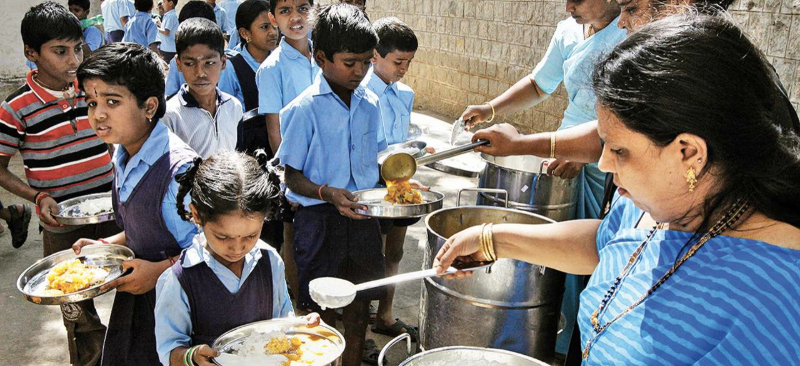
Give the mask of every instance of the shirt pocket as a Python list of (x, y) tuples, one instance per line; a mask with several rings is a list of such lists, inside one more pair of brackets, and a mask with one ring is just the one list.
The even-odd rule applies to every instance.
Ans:
[(361, 150), (361, 163), (366, 167), (374, 166), (377, 170), (377, 159), (378, 151), (377, 130), (371, 130), (362, 135), (361, 142), (361, 146), (357, 147)]

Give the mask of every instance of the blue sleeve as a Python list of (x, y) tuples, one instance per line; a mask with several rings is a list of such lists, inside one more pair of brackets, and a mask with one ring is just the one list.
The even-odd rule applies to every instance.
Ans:
[(238, 99), (241, 104), (244, 105), (244, 98), (243, 93), (241, 89), (235, 69), (229, 56), (226, 61), (226, 67), (222, 71), (218, 87), (221, 91), (231, 95)]
[(176, 58), (172, 58), (169, 63), (169, 69), (168, 74), (166, 79), (165, 92), (165, 96), (169, 97), (177, 93), (183, 83), (180, 72), (178, 71)]
[[(170, 183), (168, 191), (163, 200), (161, 209), (163, 218), (167, 228), (173, 235), (181, 248), (186, 248), (192, 245), (193, 238), (197, 233), (197, 227), (190, 222), (182, 220), (177, 212), (177, 195), (179, 184), (173, 179)], [(187, 194), (184, 200), (184, 204), (188, 210), (188, 206), (191, 201), (191, 197)], [(177, 174), (185, 172), (188, 168), (188, 163), (178, 170)]]
[(286, 166), (290, 166), (299, 171), (303, 171), (308, 155), (313, 135), (313, 127), (310, 118), (306, 117), (306, 112), (299, 106), (293, 103), (292, 105), (280, 113), (282, 142), (278, 150), (277, 155), (280, 159), (281, 165)]
[(90, 26), (84, 33), (84, 40), (91, 51), (93, 51), (103, 45), (103, 35), (101, 30), (94, 26)]
[(281, 318), (294, 316), (294, 312), (289, 295), (285, 277), (285, 267), (284, 263), (278, 255), (276, 251), (272, 250), (270, 252), (270, 259), (272, 272), (273, 286), (273, 318)]
[(181, 286), (171, 267), (161, 274), (156, 285), (155, 330), (157, 352), (162, 365), (169, 365), (170, 352), (177, 347), (187, 347), (191, 345), (192, 322), (188, 297)]
[(280, 78), (281, 71), (278, 65), (274, 64), (269, 66), (261, 65), (257, 71), (256, 81), (259, 92), (259, 114), (275, 114), (279, 113), (283, 107), (282, 89), (281, 76)]
[(560, 23), (551, 40), (544, 57), (536, 66), (531, 75), (539, 88), (547, 94), (552, 94), (564, 78), (563, 69), (564, 56), (561, 51), (561, 34), (563, 30)]
[(154, 43), (159, 43), (158, 38), (158, 27), (155, 22), (151, 17), (145, 28), (147, 43), (148, 46)]

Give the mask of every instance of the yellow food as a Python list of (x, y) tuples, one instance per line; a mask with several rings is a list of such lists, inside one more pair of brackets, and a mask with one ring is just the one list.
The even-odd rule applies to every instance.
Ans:
[(53, 296), (77, 292), (88, 288), (102, 281), (108, 275), (107, 271), (99, 267), (86, 265), (82, 263), (77, 259), (62, 262), (52, 268), (46, 277), (49, 288), (45, 291), (47, 295)]
[(420, 204), (424, 202), (419, 191), (412, 188), (408, 180), (399, 180), (397, 181), (387, 181), (387, 195), (383, 198), (388, 202), (395, 204)]
[(299, 334), (291, 337), (276, 337), (271, 339), (264, 347), (268, 354), (276, 355), (279, 354), (286, 357), (288, 360), (281, 365), (285, 366), (302, 366), (315, 365), (319, 362), (321, 357), (328, 353), (333, 345), (323, 337), (307, 334)]

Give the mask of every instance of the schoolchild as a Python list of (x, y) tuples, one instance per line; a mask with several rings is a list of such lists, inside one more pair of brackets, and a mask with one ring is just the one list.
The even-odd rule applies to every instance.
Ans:
[[(213, 22), (215, 21), (214, 11), (212, 6), (202, 1), (190, 1), (184, 5), (179, 14), (178, 18), (179, 24), (189, 19), (197, 17), (207, 19)], [(169, 68), (166, 79), (165, 92), (165, 96), (169, 99), (177, 93), (186, 81), (182, 73), (178, 71), (176, 59), (173, 57), (169, 62)]]
[[(227, 150), (219, 152), (204, 160), (197, 158), (185, 174), (178, 177), (180, 184), (178, 201), (191, 192), (190, 214), (183, 206), (178, 205), (178, 213), (187, 221), (191, 220), (203, 230), (194, 237), (192, 246), (183, 252), (179, 261), (161, 275), (157, 283), (156, 327), (159, 355), (163, 365), (181, 365), (184, 358), (190, 358), (198, 365), (210, 364), (209, 357), (219, 356), (218, 352), (209, 348), (214, 340), (225, 332), (239, 326), (261, 320), (294, 316), (284, 276), (284, 266), (277, 251), (259, 239), (263, 223), (267, 217), (275, 215), (279, 205), (280, 181), (274, 169), (269, 165), (266, 154), (262, 151), (257, 154), (259, 161), (241, 153)], [(319, 324), (319, 315), (312, 314), (307, 318), (314, 327)]]
[(106, 43), (109, 44), (122, 41), (126, 29), (126, 25), (135, 14), (135, 8), (131, 7), (129, 0), (103, 0), (101, 4), (101, 13), (103, 17), (103, 27), (106, 34)]
[(96, 240), (80, 238), (72, 247), (79, 256), (82, 247), (91, 244), (114, 244), (127, 246), (133, 250), (136, 259), (123, 262), (123, 270), (133, 269), (131, 273), (106, 285), (117, 290), (112, 308), (103, 350), (102, 365), (157, 365), (159, 361), (156, 349), (154, 309), (155, 305), (155, 287), (158, 277), (174, 263), (183, 248), (189, 247), (197, 231), (195, 226), (181, 219), (176, 211), (178, 184), (173, 177), (187, 169), (197, 154), (159, 121), (165, 111), (162, 61), (157, 54), (137, 44), (129, 43), (114, 43), (100, 48), (82, 63), (77, 74), (80, 84), (86, 91), (90, 125), (106, 143), (119, 145), (114, 154), (115, 171), (112, 198), (116, 221), (123, 232)]
[(102, 30), (96, 26), (92, 25), (83, 26), (83, 23), (88, 17), (90, 13), (90, 7), (91, 5), (90, 0), (68, 0), (68, 10), (82, 22), (84, 46), (84, 56), (88, 56), (93, 51), (103, 45), (104, 41), (104, 35)]
[(220, 150), (235, 150), (237, 139), (237, 129), (242, 118), (242, 108), (238, 100), (217, 88), (221, 73), (225, 67), (224, 38), (218, 26), (207, 19), (194, 18), (180, 24), (176, 33), (177, 67), (187, 80), (178, 93), (167, 101), (167, 111), (162, 121), (170, 130), (181, 138), (202, 157), (207, 157)]
[[(408, 70), (418, 47), (418, 41), (412, 29), (405, 23), (394, 17), (379, 19), (372, 25), (380, 39), (372, 59), (372, 67), (362, 82), (363, 86), (374, 92), (380, 99), (381, 118), (388, 145), (407, 141), (411, 114), (414, 100), (414, 92), (410, 87), (400, 81)], [(387, 276), (397, 275), (399, 267), (399, 263), (403, 256), (403, 248), (407, 227), (419, 221), (419, 219), (398, 219), (396, 220), (381, 220), (381, 228), (384, 236)], [(407, 332), (412, 335), (412, 340), (416, 338), (416, 330), (398, 318), (394, 318), (392, 310), (394, 286), (387, 286), (387, 297), (381, 299), (372, 332), (394, 336)]]
[[(27, 74), (25, 84), (6, 98), (0, 109), (0, 186), (13, 194), (36, 204), (42, 233), (43, 254), (46, 256), (69, 248), (77, 238), (110, 235), (120, 231), (113, 222), (82, 226), (60, 226), (51, 215), (58, 213), (57, 203), (68, 199), (95, 193), (109, 193), (113, 177), (113, 169), (107, 145), (92, 130), (87, 117), (87, 108), (84, 94), (76, 81), (76, 70), (83, 59), (82, 32), (80, 21), (62, 5), (49, 1), (33, 6), (24, 16), (20, 25), (25, 57), (39, 67)], [(66, 331), (71, 364), (76, 365), (95, 365), (100, 357), (105, 328), (98, 316), (92, 300), (61, 306)], [(21, 204), (11, 211), (13, 243), (16, 247), (24, 243), (23, 231), (27, 230), (32, 211)], [(9, 160), (18, 153), (22, 156), (26, 182), (9, 170)]]
[[(314, 57), (322, 72), (313, 83), (281, 112), (281, 130), (284, 140), (277, 155), (286, 172), (287, 199), (300, 205), (295, 216), (294, 251), (299, 277), (298, 308), (321, 310), (309, 297), (308, 283), (313, 279), (328, 276), (344, 278), (356, 284), (383, 277), (385, 273), (379, 223), (356, 213), (354, 209), (364, 207), (353, 200), (352, 191), (377, 187), (379, 179), (377, 152), (387, 147), (381, 126), (377, 95), (360, 85), (369, 68), (378, 37), (361, 11), (348, 4), (335, 4), (321, 9), (317, 15), (313, 33)], [(382, 288), (358, 293), (354, 302), (343, 309), (343, 318), (347, 348), (343, 356), (344, 366), (360, 365), (369, 316), (369, 301), (386, 295)], [(333, 325), (336, 315), (332, 308), (321, 312), (324, 321)]]
[(229, 35), (228, 43), (225, 50), (238, 50), (237, 46), (239, 45), (241, 40), (239, 35), (238, 28), (236, 24), (236, 17), (238, 13), (238, 9), (240, 5), (245, 1), (243, 0), (224, 0), (219, 4), (220, 8), (224, 9), (226, 13), (227, 17), (228, 24), (232, 27), (231, 32)]
[(221, 6), (217, 0), (205, 0), (206, 3), (213, 7), (215, 16), (215, 22), (221, 29), (226, 39), (227, 40), (230, 35), (234, 30), (234, 26), (231, 22), (228, 17), (227, 11)]
[(158, 27), (156, 23), (151, 17), (150, 12), (153, 7), (153, 0), (135, 0), (134, 4), (136, 9), (136, 13), (129, 22), (125, 25), (125, 33), (122, 39), (123, 42), (133, 42), (149, 48), (158, 55), (158, 47), (159, 42), (158, 37)]
[(175, 41), (175, 33), (177, 30), (179, 23), (177, 13), (175, 9), (178, 3), (178, 0), (164, 0), (158, 3), (163, 7), (164, 13), (158, 30), (159, 50), (160, 54), (165, 61), (169, 63), (174, 57), (176, 52)]

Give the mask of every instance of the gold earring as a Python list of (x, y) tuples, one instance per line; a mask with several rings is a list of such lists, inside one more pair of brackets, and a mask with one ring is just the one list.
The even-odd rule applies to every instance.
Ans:
[(697, 181), (696, 176), (696, 172), (694, 168), (690, 167), (687, 172), (686, 177), (686, 181), (689, 185), (689, 192), (693, 192), (695, 188)]

